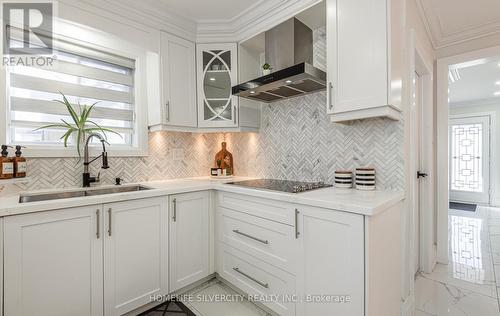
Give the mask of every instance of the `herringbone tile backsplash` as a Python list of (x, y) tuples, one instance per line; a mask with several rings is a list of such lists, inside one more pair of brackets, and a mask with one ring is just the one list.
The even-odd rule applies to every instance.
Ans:
[[(311, 181), (333, 182), (335, 169), (353, 169), (359, 166), (375, 166), (377, 174), (377, 185), (379, 189), (404, 190), (403, 147), (403, 123), (384, 119), (372, 119), (354, 122), (350, 125), (332, 124), (326, 114), (326, 100), (325, 93), (317, 93), (274, 103), (263, 107), (260, 133), (231, 133), (225, 134), (229, 149), (233, 154), (235, 162), (235, 174), (243, 176)], [(141, 158), (109, 158), (110, 169), (101, 171), (101, 183), (110, 184), (114, 183), (114, 178), (119, 176), (127, 182), (133, 182), (209, 175), (209, 168), (213, 166), (213, 158), (220, 147), (223, 134), (204, 134), (169, 132), (156, 132), (149, 135), (149, 156)], [(28, 173), (33, 181), (21, 187), (28, 190), (61, 187), (81, 186), (82, 163), (72, 158), (38, 158), (28, 160)], [(314, 65), (319, 68), (325, 70), (326, 60), (326, 32), (324, 27), (313, 31), (314, 45)], [(185, 157), (180, 161), (173, 161), (173, 149), (183, 149)], [(92, 174), (97, 174), (99, 168), (97, 161), (92, 167)]]
[[(384, 119), (372, 119), (355, 122), (350, 125), (332, 124), (326, 114), (324, 93), (318, 93), (291, 99), (263, 106), (262, 124), (260, 133), (226, 133), (229, 150), (233, 153), (235, 161), (235, 171), (237, 175), (296, 180), (333, 182), (335, 169), (352, 169), (359, 166), (373, 165), (377, 171), (377, 187), (383, 189), (402, 190), (404, 185), (402, 153), (403, 147), (403, 123)], [(149, 156), (140, 158), (109, 158), (110, 169), (101, 170), (101, 183), (112, 184), (117, 176), (124, 178), (126, 182), (133, 182), (208, 175), (215, 154), (219, 149), (224, 135), (170, 132), (157, 132), (149, 134)], [(28, 173), (33, 181), (21, 187), (27, 190), (80, 186), (83, 167), (76, 158), (28, 158)], [(184, 159), (180, 161), (173, 161), (173, 149), (184, 149)], [(100, 165), (96, 162), (92, 169), (92, 174), (97, 174)]]

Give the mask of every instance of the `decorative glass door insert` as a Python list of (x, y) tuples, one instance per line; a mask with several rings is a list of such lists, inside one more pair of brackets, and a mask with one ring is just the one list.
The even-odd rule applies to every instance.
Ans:
[(199, 122), (200, 126), (209, 127), (232, 127), (237, 126), (237, 97), (232, 96), (231, 87), (236, 84), (236, 70), (237, 66), (236, 59), (236, 44), (200, 44), (198, 47), (198, 84), (199, 106)]
[(449, 138), (450, 142), (450, 199), (453, 200), (477, 203), (489, 203), (489, 117), (485, 116), (479, 116), (477, 117), (469, 117), (450, 119), (450, 134)]

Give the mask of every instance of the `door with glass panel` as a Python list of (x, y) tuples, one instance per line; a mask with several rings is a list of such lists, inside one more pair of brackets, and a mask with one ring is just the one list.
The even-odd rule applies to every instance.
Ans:
[(200, 127), (234, 127), (238, 125), (238, 98), (232, 95), (231, 88), (237, 84), (237, 46), (233, 43), (225, 44), (197, 44), (198, 94), (198, 123)]
[(490, 198), (490, 181), (489, 177), (490, 161), (490, 120), (489, 116), (472, 116), (470, 117), (451, 118), (449, 126), (449, 141), (450, 145), (449, 152), (450, 165), (449, 176), (450, 200), (482, 204), (489, 204)]

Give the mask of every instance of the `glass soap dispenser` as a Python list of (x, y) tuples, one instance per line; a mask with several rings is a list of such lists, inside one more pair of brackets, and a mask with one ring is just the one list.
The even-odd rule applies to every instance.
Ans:
[(3, 145), (1, 146), (2, 152), (1, 150), (0, 165), (0, 179), (9, 179), (13, 178), (14, 172), (14, 164), (12, 160), (8, 157), (8, 153), (7, 148), (12, 146)]
[(14, 178), (21, 178), (26, 177), (27, 165), (26, 158), (22, 157), (22, 153), (21, 148), (25, 148), (26, 147), (22, 146), (17, 145), (16, 148), (15, 157), (11, 158), (14, 164)]

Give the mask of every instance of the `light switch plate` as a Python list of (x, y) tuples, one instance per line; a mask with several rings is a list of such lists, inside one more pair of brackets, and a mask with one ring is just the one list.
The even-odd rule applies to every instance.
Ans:
[(172, 153), (173, 157), (172, 157), (174, 161), (180, 161), (184, 160), (184, 149), (180, 148), (174, 148), (172, 151)]

